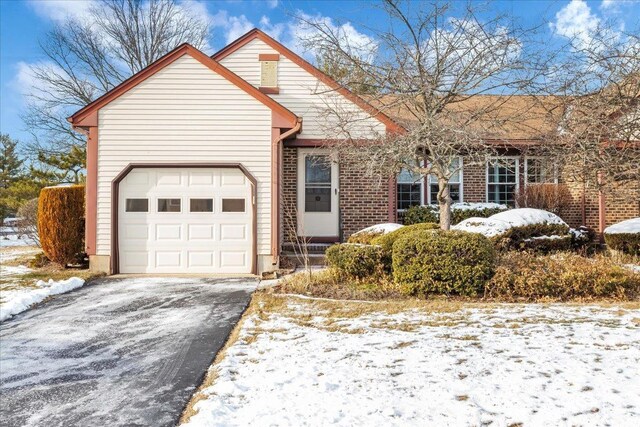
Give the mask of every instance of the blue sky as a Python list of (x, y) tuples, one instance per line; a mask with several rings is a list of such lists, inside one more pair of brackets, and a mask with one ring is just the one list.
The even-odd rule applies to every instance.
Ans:
[[(0, 0), (0, 131), (25, 141), (30, 138), (19, 116), (25, 105), (25, 95), (32, 84), (28, 71), (29, 65), (44, 60), (38, 44), (49, 29), (69, 13), (81, 15), (92, 0)], [(212, 53), (251, 28), (258, 26), (294, 49), (296, 26), (293, 15), (300, 12), (318, 18), (331, 18), (336, 25), (350, 22), (355, 36), (367, 35), (367, 26), (384, 23), (382, 14), (365, 1), (348, 1), (238, 0), (207, 1), (203, 0), (177, 0), (182, 4), (210, 21), (213, 27), (207, 53)], [(632, 0), (535, 0), (515, 1), (502, 0), (490, 4), (497, 11), (507, 11), (513, 13), (526, 24), (545, 23), (542, 27), (551, 44), (564, 36), (574, 34), (598, 22), (613, 19), (626, 28), (637, 28), (640, 21), (640, 2)]]

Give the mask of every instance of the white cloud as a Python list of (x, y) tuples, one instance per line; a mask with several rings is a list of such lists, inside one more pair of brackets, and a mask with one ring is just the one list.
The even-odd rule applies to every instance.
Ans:
[(48, 1), (29, 0), (29, 4), (37, 14), (44, 18), (59, 22), (64, 20), (69, 16), (80, 19), (86, 16), (91, 6), (95, 4), (95, 0), (46, 0)]
[(599, 17), (592, 13), (591, 9), (584, 0), (572, 0), (566, 6), (556, 13), (555, 22), (550, 23), (551, 30), (557, 34), (574, 40), (580, 45), (585, 46), (591, 43), (593, 34), (598, 28), (601, 22)]
[(299, 10), (297, 15), (299, 19), (289, 25), (290, 40), (288, 40), (288, 45), (295, 51), (308, 55), (317, 53), (317, 49), (305, 49), (304, 41), (308, 41), (319, 35), (318, 25), (337, 37), (342, 48), (366, 61), (372, 61), (378, 45), (374, 39), (356, 30), (350, 22), (338, 25), (331, 18), (318, 14), (311, 16)]
[(267, 3), (268, 7), (272, 9), (276, 8), (278, 5), (278, 0), (268, 0)]
[(215, 28), (222, 28), (225, 32), (225, 43), (228, 44), (232, 42), (247, 32), (254, 28), (254, 24), (247, 19), (245, 15), (235, 16), (230, 16), (226, 10), (221, 10), (211, 17), (211, 25)]
[(269, 35), (277, 40), (280, 40), (283, 34), (286, 26), (282, 23), (272, 24), (270, 20), (267, 16), (263, 16), (260, 20), (260, 29)]

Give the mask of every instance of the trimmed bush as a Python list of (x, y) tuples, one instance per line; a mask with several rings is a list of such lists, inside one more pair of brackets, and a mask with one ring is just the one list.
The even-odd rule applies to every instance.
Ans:
[(628, 271), (607, 258), (602, 256), (589, 258), (570, 253), (542, 256), (526, 253), (512, 252), (501, 256), (496, 272), (486, 288), (485, 297), (498, 299), (504, 301), (522, 301), (555, 300), (564, 301), (576, 299), (585, 299), (608, 298), (622, 300), (631, 300), (640, 296), (640, 275)]
[(604, 236), (605, 242), (610, 249), (617, 250), (630, 255), (640, 255), (640, 233), (629, 233), (607, 234), (605, 232)]
[(41, 246), (47, 258), (54, 262), (64, 266), (76, 260), (78, 254), (83, 253), (84, 239), (84, 203), (85, 191), (84, 186), (70, 186), (68, 187), (48, 187), (43, 189), (40, 194), (38, 208), (38, 230)]
[(356, 234), (352, 234), (347, 241), (348, 243), (359, 244), (364, 244), (368, 245), (371, 244), (372, 240), (382, 235), (381, 231), (377, 233), (367, 232), (361, 232)]
[(422, 231), (401, 236), (394, 244), (392, 255), (394, 280), (401, 285), (405, 294), (423, 296), (430, 294), (452, 294), (464, 296), (474, 296), (483, 291), (485, 285), (494, 273), (496, 255), (495, 250), (490, 240), (480, 234), (455, 231)]
[(382, 262), (386, 270), (390, 272), (392, 268), (392, 254), (393, 246), (396, 240), (405, 235), (425, 230), (438, 230), (440, 225), (433, 223), (418, 223), (416, 224), (409, 225), (394, 231), (377, 237), (372, 240), (371, 244), (380, 246), (382, 253)]
[[(439, 208), (436, 206), (413, 206), (406, 210), (404, 214), (404, 224), (407, 225), (422, 223), (439, 223)], [(458, 209), (455, 203), (452, 207), (451, 225), (454, 225), (466, 219), (474, 217), (487, 218), (497, 213), (505, 211), (503, 207), (493, 207), (489, 206), (474, 208), (463, 208), (466, 204), (458, 204), (462, 206)], [(480, 206), (483, 204), (476, 204)]]
[(439, 223), (439, 213), (437, 208), (433, 206), (412, 206), (404, 212), (403, 222), (405, 225), (409, 225), (423, 223)]
[(547, 253), (561, 251), (566, 251), (571, 249), (573, 239), (572, 235), (568, 235), (558, 236), (554, 235), (552, 236), (545, 236), (529, 238), (524, 240), (519, 244), (519, 248), (523, 250), (531, 250), (542, 253)]
[(382, 272), (382, 252), (380, 247), (376, 246), (359, 244), (346, 243), (331, 246), (326, 250), (325, 254), (328, 265), (351, 277), (364, 278)]
[(591, 228), (585, 226), (581, 226), (576, 229), (571, 229), (570, 231), (572, 238), (572, 249), (584, 255), (585, 254), (593, 251), (596, 245), (596, 240), (597, 234), (595, 230)]

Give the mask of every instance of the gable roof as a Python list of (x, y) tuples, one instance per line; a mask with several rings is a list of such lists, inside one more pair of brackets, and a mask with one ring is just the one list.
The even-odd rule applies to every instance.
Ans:
[(295, 114), (226, 68), (191, 45), (186, 43), (179, 46), (156, 61), (78, 111), (66, 119), (75, 127), (97, 126), (97, 111), (134, 87), (183, 56), (188, 55), (195, 59), (236, 86), (244, 91), (269, 108), (278, 115), (282, 122), (287, 123), (293, 128), (299, 120)]
[(257, 28), (254, 28), (219, 51), (211, 57), (218, 62), (253, 40), (257, 39), (265, 43), (282, 55), (312, 75), (331, 88), (336, 91), (371, 115), (382, 123), (386, 125), (387, 129), (394, 132), (401, 132), (405, 130), (388, 116), (370, 104), (364, 99), (348, 90), (326, 74), (280, 43)]

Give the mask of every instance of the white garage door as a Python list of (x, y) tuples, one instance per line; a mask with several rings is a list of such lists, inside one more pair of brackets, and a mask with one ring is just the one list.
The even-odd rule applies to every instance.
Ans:
[(119, 266), (121, 273), (250, 273), (253, 259), (253, 216), (251, 183), (238, 168), (188, 168), (180, 169), (158, 168), (135, 168), (119, 183), (118, 224)]

